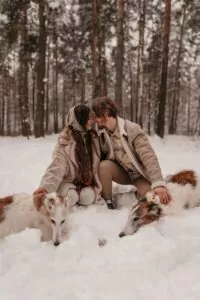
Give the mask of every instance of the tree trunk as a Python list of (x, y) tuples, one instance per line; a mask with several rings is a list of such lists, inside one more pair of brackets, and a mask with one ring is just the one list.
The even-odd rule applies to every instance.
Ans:
[(105, 40), (102, 41), (104, 44), (101, 44), (101, 48), (100, 63), (100, 80), (99, 78), (100, 82), (100, 96), (106, 96), (107, 94), (107, 70), (106, 66), (107, 62), (106, 64), (105, 48)]
[(13, 133), (15, 136), (18, 132), (18, 127), (19, 111), (19, 105), (18, 96), (17, 98), (18, 94), (17, 92), (18, 90), (17, 84), (18, 86), (18, 81), (16, 69), (16, 64), (15, 55), (14, 58), (14, 70), (13, 87), (13, 96), (14, 112), (14, 117), (13, 115), (14, 121), (14, 128)]
[(57, 40), (57, 28), (56, 24), (57, 20), (57, 12), (55, 9), (53, 16), (53, 56), (53, 94), (54, 112), (54, 133), (58, 133), (58, 54), (57, 47), (58, 49)]
[(50, 46), (49, 48), (50, 41), (48, 41), (47, 50), (47, 58), (46, 75), (46, 82), (45, 99), (46, 108), (45, 111), (45, 133), (48, 133), (49, 131), (49, 85), (50, 75), (49, 77), (50, 73)]
[(133, 79), (132, 68), (130, 60), (130, 58), (128, 63), (129, 71), (129, 76), (130, 80), (129, 78), (130, 86), (130, 120), (133, 121), (134, 121), (135, 110), (134, 105), (133, 90)]
[(186, 11), (187, 6), (185, 4), (184, 6), (183, 13), (180, 31), (179, 45), (177, 58), (176, 65), (175, 75), (174, 86), (174, 90), (172, 98), (172, 107), (171, 109), (172, 113), (170, 121), (169, 132), (171, 134), (175, 134), (176, 132), (177, 123), (178, 115), (178, 111), (180, 99), (180, 83), (181, 75), (180, 66), (182, 55), (183, 42), (184, 30), (185, 23)]
[[(161, 42), (162, 37), (161, 30), (161, 23), (162, 21), (159, 16), (154, 22), (151, 29), (152, 33), (152, 39), (149, 50), (148, 49), (149, 55), (148, 60), (146, 63), (147, 70), (148, 74), (148, 82), (150, 76), (150, 80), (151, 84), (149, 93), (150, 99), (149, 98), (151, 109), (151, 123), (153, 131), (154, 132), (156, 132), (156, 127), (158, 111), (158, 93), (159, 83), (161, 75), (161, 65), (162, 57), (161, 48), (162, 40)], [(154, 15), (151, 19), (155, 19)]]
[(101, 0), (92, 0), (92, 41), (91, 45), (92, 57), (92, 68), (93, 86), (93, 90), (92, 95), (93, 99), (100, 95), (100, 85), (99, 78), (100, 74), (99, 63), (99, 51), (98, 47), (99, 41), (99, 28), (98, 19), (99, 5), (99, 1)]
[(123, 92), (123, 75), (124, 55), (124, 27), (123, 29), (124, 23), (124, 0), (117, 0), (117, 26), (116, 30), (117, 40), (117, 46), (116, 65), (116, 73), (115, 92), (115, 99), (116, 103), (121, 111), (123, 110), (122, 100)]
[(12, 121), (11, 116), (11, 82), (10, 82), (11, 80), (9, 76), (9, 72), (6, 77), (7, 77), (6, 84), (7, 106), (6, 117), (7, 127), (6, 125), (7, 129), (7, 135), (10, 136), (11, 134), (11, 125)]
[(148, 81), (148, 99), (147, 108), (148, 124), (147, 122), (148, 133), (150, 136), (151, 132), (151, 119), (152, 111), (151, 96), (152, 80), (151, 76), (149, 76)]
[(35, 122), (34, 127), (35, 137), (44, 137), (44, 101), (45, 97), (44, 93), (45, 89), (45, 85), (44, 81), (45, 75), (45, 64), (46, 42), (46, 37), (45, 16), (45, 1), (43, 0), (39, 0), (39, 47), (38, 52), (37, 73), (37, 98), (36, 111)]
[(72, 71), (71, 78), (72, 88), (71, 92), (71, 96), (72, 106), (75, 106), (76, 104), (76, 71), (74, 68)]
[(67, 109), (66, 108), (66, 78), (64, 74), (63, 83), (63, 94), (62, 109), (62, 125), (63, 129), (65, 127), (66, 113)]
[(6, 133), (4, 132), (5, 126), (5, 68), (6, 67), (2, 66), (2, 72), (1, 89), (1, 97), (2, 101), (0, 103), (2, 102), (1, 108), (0, 113), (1, 111), (0, 126), (0, 135), (4, 135)]
[(167, 93), (167, 84), (168, 64), (168, 54), (169, 48), (168, 50), (169, 44), (170, 29), (171, 17), (171, 0), (165, 0), (165, 7), (164, 26), (163, 47), (162, 69), (161, 74), (161, 79), (159, 91), (158, 96), (158, 100), (159, 108), (158, 112), (156, 128), (156, 132), (159, 136), (163, 138), (164, 137), (165, 127), (165, 112)]
[[(51, 37), (47, 35), (46, 48), (46, 56), (47, 54), (46, 63), (46, 67), (45, 74), (46, 78), (45, 93), (45, 133), (49, 133), (49, 127), (50, 109), (50, 97), (49, 93), (50, 79), (50, 70), (51, 62), (50, 64), (51, 50), (50, 46), (51, 38)], [(53, 20), (52, 18), (54, 17), (53, 12), (49, 7), (47, 10), (47, 22), (46, 20), (47, 26), (47, 30), (53, 29), (51, 28)]]
[(21, 12), (21, 41), (19, 55), (20, 70), (19, 75), (20, 76), (19, 81), (19, 105), (20, 109), (21, 127), (21, 131), (23, 136), (25, 136), (29, 137), (30, 131), (29, 117), (28, 96), (28, 55), (26, 47), (27, 47), (28, 43), (28, 39), (27, 20), (27, 5), (24, 5), (24, 6)]
[(34, 65), (32, 69), (32, 113), (33, 123), (35, 119), (35, 109), (36, 105), (35, 105), (36, 103), (35, 98), (36, 94), (35, 96), (36, 90), (36, 66)]
[(105, 10), (107, 6), (108, 5), (107, 0), (101, 0), (101, 6), (99, 3), (99, 13), (101, 16), (101, 17), (98, 23), (99, 32), (98, 43), (98, 47), (99, 55), (98, 59), (99, 59), (98, 63), (99, 67), (99, 81), (100, 87), (99, 96), (106, 96), (107, 94), (107, 63), (105, 51), (105, 47), (106, 23), (104, 17), (102, 20), (102, 16), (105, 12)]
[(139, 23), (139, 36), (138, 55), (138, 69), (137, 74), (138, 72), (137, 79), (138, 77), (137, 83), (138, 99), (137, 99), (139, 111), (138, 109), (138, 118), (137, 118), (140, 125), (142, 126), (142, 119), (144, 95), (144, 72), (143, 68), (144, 62), (144, 44), (145, 24), (145, 18), (146, 4), (146, 0), (139, 0), (139, 8), (140, 12)]
[(86, 81), (86, 72), (85, 68), (81, 68), (80, 71), (80, 88), (81, 94), (80, 96), (81, 104), (84, 104), (85, 102), (85, 97)]
[(197, 115), (196, 128), (196, 132), (194, 132), (198, 135), (200, 135), (200, 97), (199, 95), (198, 102), (198, 106)]
[(187, 135), (190, 136), (190, 124), (191, 110), (191, 106), (190, 108), (191, 104), (191, 73), (189, 69), (189, 78), (188, 89), (188, 93), (187, 97), (188, 101), (187, 102)]

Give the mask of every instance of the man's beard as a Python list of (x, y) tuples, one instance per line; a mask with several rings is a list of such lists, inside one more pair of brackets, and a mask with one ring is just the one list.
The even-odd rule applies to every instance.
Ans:
[(101, 125), (98, 125), (99, 129), (103, 129), (107, 127), (103, 124), (99, 124)]
[(105, 129), (103, 128), (107, 129), (106, 125), (104, 124), (100, 124), (98, 125), (99, 129)]

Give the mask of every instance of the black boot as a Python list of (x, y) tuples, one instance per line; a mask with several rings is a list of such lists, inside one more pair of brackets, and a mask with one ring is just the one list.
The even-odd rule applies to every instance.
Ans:
[(115, 207), (112, 200), (110, 199), (106, 200), (106, 201), (108, 209), (115, 209)]

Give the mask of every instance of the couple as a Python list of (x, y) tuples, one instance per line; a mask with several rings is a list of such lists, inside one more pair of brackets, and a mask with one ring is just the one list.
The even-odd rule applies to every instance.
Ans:
[(70, 206), (77, 204), (88, 206), (93, 203), (100, 203), (105, 200), (109, 209), (114, 209), (112, 194), (112, 181), (123, 185), (132, 184), (137, 188), (138, 197), (143, 197), (149, 190), (153, 190), (160, 198), (161, 203), (166, 204), (171, 200), (169, 193), (165, 186), (157, 157), (148, 140), (144, 132), (139, 125), (119, 117), (117, 108), (114, 102), (107, 97), (101, 97), (94, 100), (92, 106), (92, 111), (86, 105), (78, 105), (70, 109), (66, 122), (66, 126), (59, 136), (57, 144), (53, 153), (53, 159), (41, 180), (39, 188), (34, 193), (34, 203), (38, 210), (42, 203), (42, 199), (46, 193), (57, 192), (62, 196), (67, 196), (70, 201)]

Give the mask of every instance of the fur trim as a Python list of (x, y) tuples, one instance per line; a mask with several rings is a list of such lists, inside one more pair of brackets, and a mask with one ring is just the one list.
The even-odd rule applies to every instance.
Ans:
[(59, 143), (59, 144), (64, 145), (68, 145), (71, 141), (72, 143), (73, 139), (72, 132), (70, 128), (66, 127), (60, 134), (58, 139)]
[(166, 185), (165, 181), (157, 181), (153, 183), (152, 182), (151, 188), (154, 189), (158, 187), (166, 187)]

